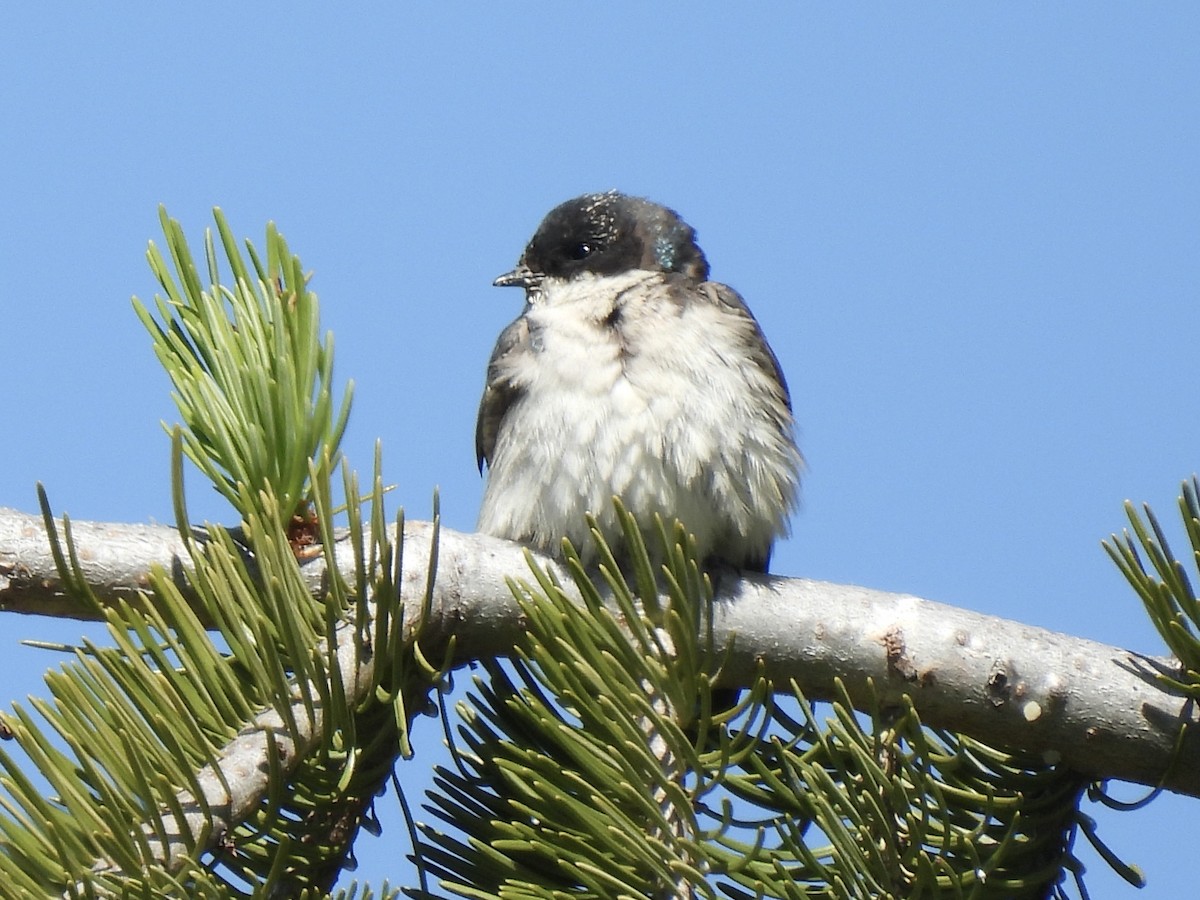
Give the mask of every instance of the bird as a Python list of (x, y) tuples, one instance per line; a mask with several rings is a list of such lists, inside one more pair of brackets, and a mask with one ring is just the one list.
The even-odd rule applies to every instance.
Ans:
[(555, 207), (541, 221), (514, 269), (494, 279), (495, 286), (523, 288), (526, 302), (520, 315), (500, 333), (489, 362), (476, 425), (477, 464), (486, 481), (476, 530), (558, 556), (566, 537), (586, 563), (595, 562), (586, 515), (590, 512), (607, 543), (619, 554), (623, 532), (611, 498), (619, 496), (643, 535), (651, 535), (657, 517), (682, 520), (705, 564), (756, 572), (767, 572), (774, 542), (788, 533), (790, 518), (798, 507), (803, 458), (797, 444), (789, 391), (779, 361), (743, 298), (730, 286), (709, 280), (709, 265), (692, 228), (673, 210), (644, 198), (612, 191), (580, 195)]

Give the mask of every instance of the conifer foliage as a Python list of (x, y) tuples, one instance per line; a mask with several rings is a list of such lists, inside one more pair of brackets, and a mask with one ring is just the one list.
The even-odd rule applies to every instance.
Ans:
[[(402, 519), (386, 517), (380, 453), (365, 491), (339, 451), (352, 393), (334, 391), (332, 338), (320, 332), (318, 305), (299, 260), (272, 226), (262, 256), (247, 241), (244, 255), (219, 210), (198, 269), (178, 224), (162, 213), (167, 256), (152, 245), (148, 257), (164, 293), (136, 309), (172, 382), (182, 424), (170, 427), (175, 515), (187, 552), (182, 572), (156, 569), (141, 597), (103, 608), (110, 642), (69, 648), (72, 660), (46, 677), (49, 697), (2, 716), (0, 733), (22, 751), (0, 755), (0, 895), (19, 897), (324, 897), (353, 862), (353, 839), (374, 824), (372, 804), (409, 748), (407, 727), (449, 665), (420, 654), (421, 620), (407, 621), (399, 598), (404, 559)], [(616, 500), (629, 554), (618, 563), (593, 526), (599, 566), (585, 569), (573, 547), (563, 546), (570, 578), (562, 583), (530, 561), (530, 577), (510, 585), (526, 626), (509, 660), (486, 659), (456, 714), (453, 765), (439, 769), (410, 844), (422, 878), (405, 892), (414, 897), (1035, 898), (1085, 893), (1073, 847), (1079, 832), (1096, 841), (1080, 802), (1097, 787), (1048, 761), (925, 727), (911, 704), (852, 703), (846, 691), (812, 702), (793, 684), (772, 684), (762, 671), (732, 711), (712, 709), (724, 657), (712, 638), (713, 586), (682, 526), (664, 522), (647, 537)], [(1200, 670), (1196, 596), (1150, 512), (1148, 528), (1131, 509), (1133, 531), (1108, 547), (1189, 673)], [(229, 501), (237, 526), (193, 525), (182, 486), (185, 457)], [(55, 519), (43, 490), (42, 510), (62, 580), (72, 593), (89, 598), (67, 516)], [(1181, 505), (1196, 558), (1200, 558), (1200, 483), (1190, 484)], [(304, 565), (320, 556), (329, 564), (319, 592), (303, 577)], [(395, 896), (386, 883), (378, 888), (347, 886), (336, 897)], [(1181, 676), (1162, 686), (1200, 698), (1194, 679)], [(1134, 884), (1141, 877), (1096, 846)]]

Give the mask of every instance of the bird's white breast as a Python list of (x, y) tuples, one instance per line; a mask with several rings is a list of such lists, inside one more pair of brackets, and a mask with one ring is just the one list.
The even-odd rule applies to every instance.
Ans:
[(611, 498), (617, 494), (647, 529), (655, 513), (681, 518), (696, 537), (701, 554), (737, 564), (752, 558), (765, 559), (772, 540), (786, 531), (788, 515), (795, 503), (800, 460), (790, 435), (791, 418), (782, 399), (763, 410), (779, 392), (770, 375), (748, 355), (746, 329), (754, 324), (713, 302), (676, 303), (661, 287), (661, 275), (639, 271), (600, 279), (586, 278), (553, 285), (527, 309), (531, 338), (529, 351), (511, 355), (508, 376), (521, 393), (507, 412), (498, 433), (479, 520), (479, 530), (554, 551), (564, 535), (583, 553), (588, 544), (584, 512), (595, 514), (607, 538), (618, 534)]

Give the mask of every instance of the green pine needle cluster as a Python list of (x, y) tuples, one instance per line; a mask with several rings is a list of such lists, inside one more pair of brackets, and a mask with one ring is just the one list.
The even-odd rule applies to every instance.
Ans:
[[(1103, 545), (1142, 601), (1151, 620), (1170, 650), (1181, 663), (1181, 676), (1175, 679), (1160, 671), (1156, 677), (1165, 688), (1200, 700), (1200, 603), (1184, 563), (1172, 552), (1163, 528), (1149, 507), (1143, 507), (1145, 521), (1132, 504), (1126, 502), (1126, 512), (1132, 530), (1119, 537), (1114, 535)], [(1194, 572), (1200, 575), (1200, 479), (1194, 476), (1191, 481), (1183, 483), (1178, 503), (1188, 543)], [(1150, 564), (1143, 561), (1143, 553)]]
[(318, 304), (300, 264), (274, 226), (268, 224), (265, 263), (247, 241), (248, 266), (220, 210), (213, 211), (224, 259), (231, 271), (231, 285), (223, 285), (211, 231), (206, 234), (205, 247), (209, 287), (204, 286), (180, 225), (160, 209), (160, 217), (174, 273), (155, 244), (149, 244), (148, 261), (166, 296), (155, 296), (156, 318), (139, 300), (134, 300), (135, 311), (153, 337), (155, 353), (173, 381), (173, 396), (183, 421), (184, 453), (237, 510), (258, 505), (254, 494), (269, 487), (285, 517), (297, 513), (308, 499), (309, 464), (326, 454), (332, 467), (339, 462), (338, 447), (349, 415), (352, 386), (348, 382), (340, 408), (333, 400), (333, 335), (321, 336)]
[[(469, 899), (526, 897), (1039, 898), (1061, 891), (1065, 874), (1080, 867), (1070, 851), (1085, 781), (1073, 773), (922, 726), (912, 706), (855, 713), (844, 694), (829, 705), (824, 722), (793, 684), (791, 703), (761, 677), (735, 710), (710, 716), (711, 689), (721, 666), (706, 637), (712, 593), (682, 529), (660, 533), (652, 554), (623, 510), (632, 560), (622, 572), (595, 531), (602, 565), (599, 585), (571, 556), (575, 581), (570, 591), (535, 569), (536, 583), (512, 585), (527, 620), (527, 632), (510, 664), (488, 663), (469, 700), (461, 705), (456, 769), (441, 768), (426, 808), (446, 827), (423, 826), (422, 856), (445, 890)], [(664, 559), (662, 579), (650, 577), (650, 556)]]
[[(110, 645), (68, 648), (75, 659), (46, 677), (51, 699), (3, 717), (4, 736), (14, 739), (50, 791), (27, 775), (12, 754), (0, 752), (0, 895), (18, 897), (324, 897), (352, 858), (353, 841), (362, 827), (373, 828), (370, 807), (406, 746), (409, 712), (437, 677), (415, 659), (399, 602), (402, 527), (384, 519), (379, 453), (364, 519), (362, 492), (337, 450), (349, 408), (331, 403), (332, 344), (319, 335), (317, 302), (281, 235), (269, 227), (265, 266), (250, 244), (248, 268), (218, 210), (215, 220), (234, 286), (222, 286), (212, 235), (205, 242), (210, 285), (203, 287), (177, 222), (162, 216), (175, 276), (152, 245), (149, 259), (168, 297), (155, 299), (160, 320), (136, 304), (172, 381), (184, 426), (171, 430), (176, 521), (189, 555), (186, 576), (160, 569), (152, 572), (145, 602), (106, 609)], [(233, 505), (241, 520), (239, 529), (195, 528), (187, 515), (181, 467), (185, 453)], [(43, 511), (65, 585), (84, 597), (89, 589), (78, 573), (68, 517), (60, 538), (43, 492)], [(325, 590), (315, 597), (300, 568), (315, 543), (326, 560)], [(340, 468), (345, 527), (336, 532), (332, 478)], [(351, 553), (356, 574), (349, 584), (339, 573), (336, 554)], [(339, 897), (376, 897), (351, 885)]]

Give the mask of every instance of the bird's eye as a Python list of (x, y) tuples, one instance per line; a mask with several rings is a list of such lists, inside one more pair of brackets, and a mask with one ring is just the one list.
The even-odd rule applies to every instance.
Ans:
[(592, 254), (595, 248), (593, 244), (585, 241), (573, 245), (569, 251), (570, 258), (574, 260), (583, 260)]

